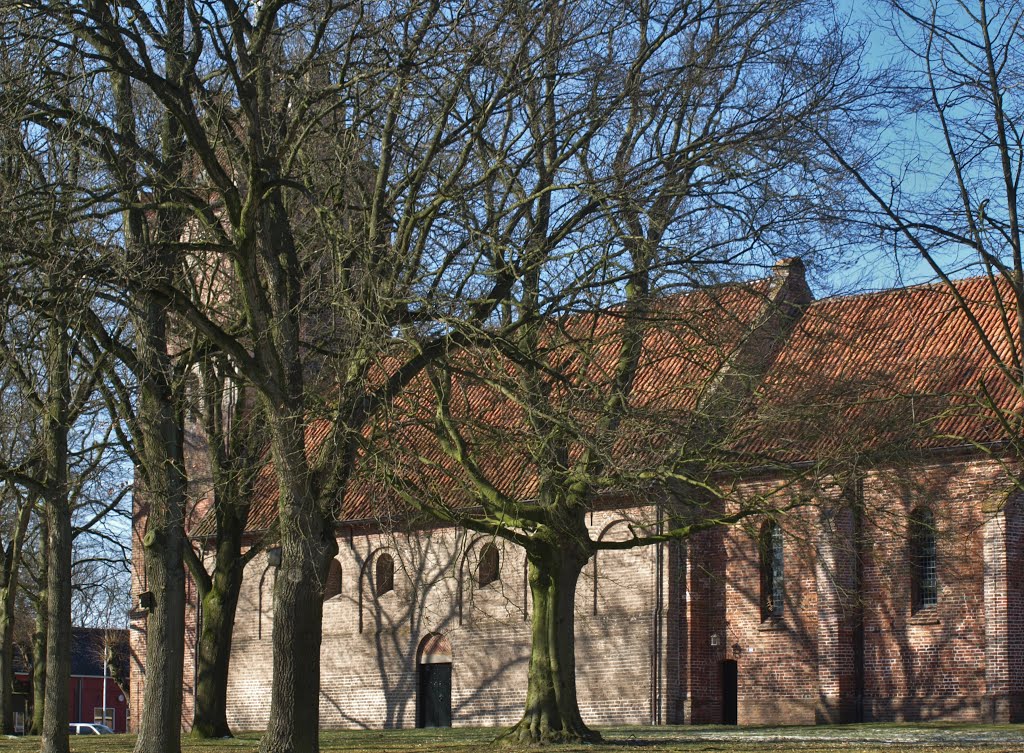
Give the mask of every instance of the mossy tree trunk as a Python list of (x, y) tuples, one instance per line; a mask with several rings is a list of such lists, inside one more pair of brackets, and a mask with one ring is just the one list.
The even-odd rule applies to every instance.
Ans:
[(227, 720), (227, 687), (234, 621), (238, 600), (241, 577), (232, 579), (239, 585), (218, 583), (220, 574), (215, 574), (213, 587), (202, 598), (202, 619), (197, 656), (197, 670), (192, 735), (203, 738), (223, 738), (232, 736)]
[(574, 614), (575, 593), (579, 577), (590, 555), (586, 540), (578, 536), (578, 532), (547, 537), (543, 531), (527, 549), (532, 607), (532, 638), (526, 704), (523, 718), (499, 739), (505, 743), (530, 745), (556, 743), (596, 742), (601, 739), (600, 734), (588, 728), (582, 719), (579, 708), (575, 672), (575, 637)]
[(234, 622), (242, 580), (245, 561), (241, 552), (241, 538), (247, 516), (231, 515), (229, 510), (217, 510), (219, 536), (213, 574), (209, 577), (204, 570), (199, 574), (192, 565), (192, 571), (197, 583), (202, 607), (199, 641), (196, 658), (196, 680), (192, 735), (201, 738), (220, 738), (233, 736), (227, 721), (227, 687)]
[(231, 366), (219, 357), (209, 356), (200, 365), (199, 395), (202, 407), (199, 421), (206, 439), (205, 451), (209, 462), (212, 482), (212, 510), (215, 527), (212, 568), (190, 547), (185, 548), (186, 560), (201, 600), (201, 621), (196, 654), (196, 678), (192, 735), (201, 738), (221, 738), (233, 736), (227, 721), (227, 690), (234, 623), (245, 566), (263, 547), (264, 542), (253, 543), (244, 555), (242, 551), (242, 541), (247, 525), (253, 494), (253, 481), (263, 461), (262, 444), (248, 393), (233, 379)]

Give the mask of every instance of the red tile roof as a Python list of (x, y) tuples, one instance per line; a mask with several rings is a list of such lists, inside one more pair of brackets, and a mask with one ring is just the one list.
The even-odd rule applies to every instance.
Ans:
[[(758, 390), (756, 420), (746, 426), (748, 435), (737, 443), (746, 451), (770, 454), (783, 461), (826, 457), (840, 453), (891, 452), (995, 442), (1004, 439), (1004, 433), (982, 396), (981, 381), (998, 409), (1020, 414), (1021, 398), (1013, 383), (1002, 374), (965, 311), (945, 284), (936, 284), (817, 301), (807, 309)], [(1003, 331), (1000, 300), (989, 279), (973, 278), (957, 282), (955, 287), (993, 344), (1002, 363), (1009, 363), (1011, 339), (1018, 337), (1015, 323)]]
[[(952, 294), (940, 284), (820, 300), (807, 308), (765, 373), (750, 373), (759, 380), (754, 402), (746, 401), (747, 413), (732, 424), (731, 447), (741, 455), (790, 462), (844, 453), (880, 452), (888, 448), (931, 448), (998, 441), (1003, 435), (992, 415), (979, 401), (979, 380), (983, 379), (1000, 409), (1020, 412), (1021, 400), (1012, 383), (1000, 374)], [(750, 333), (762, 323), (774, 288), (770, 279), (744, 285), (721, 286), (664, 299), (649, 316), (629, 411), (615, 433), (595, 431), (619, 344), (623, 319), (619, 311), (569, 318), (549, 329), (552, 345), (546, 357), (570, 378), (550, 380), (552, 410), (573, 424), (575, 456), (588, 446), (618, 467), (651, 463), (678, 449), (693, 426), (696, 410), (722, 381), (723, 369), (743, 348), (752, 347)], [(462, 470), (442, 452), (433, 434), (434, 394), (426, 377), (420, 377), (366, 433), (367, 443), (341, 509), (340, 519), (366, 519), (388, 514), (382, 477), (403, 479), (455, 506), (473, 503), (472, 487)], [(504, 494), (522, 500), (537, 494), (538, 478), (526, 448), (538, 438), (530, 428), (530, 411), (500, 388), (515, 379), (515, 363), (480, 352), (461, 353), (451, 392), (451, 411), (465, 434), (483, 474)], [(971, 278), (956, 285), (1004, 359), (1011, 343), (1000, 331), (999, 308), (988, 280)], [(259, 474), (249, 528), (263, 531), (276, 519), (277, 488), (271, 465)], [(307, 444), (313, 452), (325, 439), (328, 424), (317, 420), (307, 431)], [(210, 532), (209, 518), (195, 532)]]
[[(663, 299), (646, 315), (641, 362), (633, 389), (632, 426), (648, 425), (650, 414), (674, 415), (677, 423), (690, 416), (707, 384), (756, 323), (773, 289), (771, 279), (752, 283), (717, 286)], [(385, 467), (390, 476), (396, 471), (444, 494), (455, 504), (467, 504), (472, 500), (459, 470), (440, 450), (431, 431), (435, 409), (434, 394), (427, 378), (421, 375), (367, 433), (367, 450), (360, 455), (360, 470), (349, 485), (340, 515), (341, 520), (366, 519), (384, 514), (380, 478)], [(482, 470), (504, 492), (524, 499), (536, 493), (537, 475), (521, 450), (531, 439), (525, 411), (492, 385), (474, 377), (486, 373), (492, 381), (514, 377), (515, 365), (504, 359), (496, 372), (494, 360), (482, 352), (463, 352), (456, 363), (460, 372), (452, 391), (452, 411), (472, 441)], [(604, 398), (604, 389), (592, 389), (610, 380), (624, 319), (620, 309), (597, 316), (574, 316), (551, 328), (547, 336), (554, 341), (546, 357), (574, 379), (568, 382), (552, 381), (552, 388), (563, 393), (555, 402), (582, 428), (594, 424), (593, 414)], [(251, 531), (267, 530), (276, 518), (278, 491), (271, 463), (260, 470), (248, 523)], [(325, 421), (313, 421), (307, 431), (307, 446), (311, 453), (323, 443), (329, 427)], [(192, 533), (197, 536), (212, 535), (212, 516), (207, 516)], [(619, 441), (619, 454), (637, 451), (637, 447)], [(647, 450), (667, 438), (647, 435)]]
[[(543, 358), (555, 374), (544, 382), (551, 398), (530, 409), (518, 384), (514, 358), (497, 359), (489, 352), (476, 351), (459, 355), (451, 393), (451, 414), (472, 449), (472, 456), (483, 474), (501, 493), (524, 500), (538, 494), (538, 469), (531, 459), (531, 445), (543, 441), (530, 423), (549, 419), (565, 427), (570, 437), (570, 464), (587, 448), (612, 461), (618, 468), (670, 452), (672, 439), (691, 421), (695, 409), (716, 373), (739, 346), (767, 306), (768, 280), (754, 284), (720, 287), (665, 299), (644, 318), (644, 334), (640, 362), (624, 422), (612, 433), (597, 428), (614, 375), (625, 318), (616, 310), (600, 316), (575, 317), (552, 333)], [(395, 403), (386, 421), (379, 423), (371, 443), (385, 475), (410, 481), (420, 493), (432, 494), (455, 506), (473, 503), (473, 488), (462, 468), (443, 453), (434, 434), (435, 396), (425, 377), (420, 380)], [(351, 517), (364, 517), (375, 513), (370, 483), (351, 489), (344, 512)]]

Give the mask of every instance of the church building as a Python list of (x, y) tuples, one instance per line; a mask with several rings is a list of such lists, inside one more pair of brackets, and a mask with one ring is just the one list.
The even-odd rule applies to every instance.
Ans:
[[(999, 370), (994, 354), (1007, 359), (1015, 325), (1004, 323), (989, 279), (956, 282), (960, 301), (941, 283), (812, 301), (799, 260), (781, 262), (767, 280), (677, 299), (680, 310), (712, 319), (731, 311), (746, 328), (714, 365), (659, 341), (659, 361), (675, 381), (690, 378), (700, 360), (702, 382), (730, 386), (740, 371), (750, 406), (746, 449), (770, 447), (778, 463), (751, 468), (728, 482), (738, 496), (779, 488), (786, 499), (807, 500), (769, 518), (756, 516), (682, 540), (621, 551), (600, 551), (586, 566), (576, 592), (576, 663), (581, 711), (587, 724), (803, 724), (903, 720), (1024, 721), (1024, 498), (1007, 428), (1021, 413), (1022, 396)], [(530, 594), (523, 550), (501, 539), (443, 525), (387, 526), (365, 505), (347, 510), (337, 524), (338, 551), (324, 584), (320, 717), (323, 728), (511, 725), (523, 714), (530, 645)], [(262, 730), (268, 721), (272, 668), (273, 590), (278, 553), (271, 549), (253, 558), (246, 569), (234, 632), (229, 688), (229, 722), (234, 730)], [(586, 519), (592, 540), (624, 538), (659, 515), (652, 498), (622, 497), (597, 499)], [(139, 714), (144, 685), (145, 612), (132, 618), (132, 714)], [(197, 612), (191, 587), (186, 651), (184, 724), (190, 724)], [(271, 526), (276, 502), (267, 494), (254, 502), (249, 525), (255, 535)], [(136, 603), (141, 584), (141, 546), (134, 547)], [(203, 546), (201, 522), (191, 533), (198, 549)], [(988, 334), (991, 350), (978, 338), (979, 327)]]

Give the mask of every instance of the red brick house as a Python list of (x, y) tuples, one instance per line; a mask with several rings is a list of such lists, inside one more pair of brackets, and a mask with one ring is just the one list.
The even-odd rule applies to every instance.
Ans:
[[(128, 732), (130, 701), (127, 684), (129, 673), (129, 635), (127, 630), (117, 629), (74, 627), (71, 634), (71, 668), (68, 697), (69, 722), (104, 723), (117, 733)], [(32, 694), (30, 665), (15, 665), (16, 712), (26, 724), (32, 721), (29, 717)], [(104, 651), (111, 659), (105, 668)]]
[[(679, 394), (744, 382), (749, 432), (737, 431), (737, 451), (758, 451), (775, 459), (730, 481), (736, 495), (788, 488), (791, 468), (803, 469), (792, 490), (814, 500), (774, 520), (754, 519), (692, 539), (596, 556), (586, 568), (577, 591), (577, 674), (583, 718), (590, 724), (801, 723), (931, 719), (1024, 721), (1024, 514), (1005, 424), (993, 416), (992, 405), (1009, 421), (1020, 414), (1022, 398), (999, 372), (961, 306), (943, 286), (925, 286), (811, 302), (799, 262), (781, 265), (772, 279), (713, 297), (718, 307), (701, 315), (744, 325), (711, 351), (658, 341), (657, 365), (645, 378), (659, 391), (681, 384)], [(396, 534), (383, 529), (373, 512), (373, 494), (354, 496), (337, 526), (339, 551), (325, 584), (320, 713), (324, 727), (510, 724), (521, 715), (529, 647), (529, 604), (523, 551), (465, 530), (437, 526)], [(273, 564), (260, 554), (247, 569), (236, 624), (229, 693), (230, 721), (235, 729), (261, 729), (266, 724), (270, 697)], [(651, 519), (652, 506), (642, 498), (599, 499), (587, 517), (592, 538), (626, 536), (631, 522)], [(1010, 347), (987, 280), (966, 280), (958, 290), (1000, 354)], [(275, 515), (272, 485), (255, 501), (251, 528), (265, 530)], [(144, 615), (133, 621), (133, 688), (144, 663)], [(186, 666), (185, 722), (191, 719), (191, 666)], [(703, 311), (694, 298), (680, 298), (680, 311)], [(821, 457), (840, 459), (818, 474), (814, 463)]]

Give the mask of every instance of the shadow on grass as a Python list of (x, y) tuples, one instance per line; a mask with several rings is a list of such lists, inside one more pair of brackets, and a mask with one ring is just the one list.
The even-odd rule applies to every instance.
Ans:
[[(627, 727), (604, 728), (605, 743), (594, 745), (553, 746), (548, 749), (559, 753), (595, 753), (603, 751), (641, 750), (680, 753), (695, 751), (735, 751), (739, 753), (918, 753), (1002, 753), (1006, 751), (1024, 751), (1024, 726), (941, 723), (873, 724), (806, 727), (749, 727), (745, 728), (709, 726)], [(320, 747), (322, 753), (472, 753), (490, 749), (490, 742), (501, 732), (500, 728), (457, 728), (445, 729), (326, 731), (321, 734)], [(259, 732), (248, 732), (227, 740), (194, 740), (186, 736), (182, 742), (182, 753), (255, 753), (260, 736)], [(135, 743), (134, 735), (107, 735), (103, 736), (74, 736), (70, 738), (71, 753), (131, 753)], [(0, 738), (0, 749), (6, 753), (35, 753), (41, 745), (38, 737)]]

